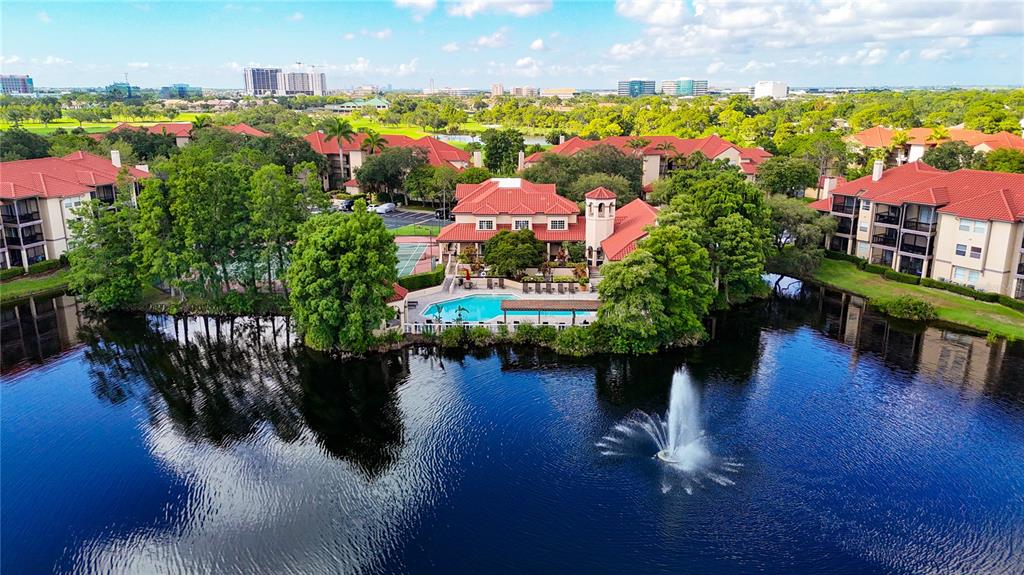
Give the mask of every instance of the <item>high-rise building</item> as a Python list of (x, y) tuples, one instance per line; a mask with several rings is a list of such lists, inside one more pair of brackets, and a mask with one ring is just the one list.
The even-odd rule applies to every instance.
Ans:
[(103, 92), (114, 98), (120, 98), (122, 99), (131, 98), (138, 95), (141, 89), (137, 86), (133, 86), (127, 82), (115, 82), (105, 87)]
[(31, 77), (27, 75), (0, 75), (0, 93), (7, 94), (32, 94), (34, 90), (33, 81)]
[(277, 93), (279, 89), (279, 76), (282, 70), (278, 68), (244, 68), (245, 91), (247, 95), (257, 96), (262, 95), (273, 95)]
[(575, 88), (547, 88), (540, 91), (540, 96), (545, 98), (554, 97), (558, 98), (561, 100), (566, 100), (571, 99), (580, 95), (580, 91)]
[(777, 99), (785, 99), (788, 95), (788, 86), (784, 82), (778, 81), (757, 81), (752, 90), (752, 99), (764, 98)]
[(322, 96), (326, 95), (326, 89), (325, 74), (321, 73), (291, 72), (287, 73), (279, 73), (277, 79), (277, 89), (275, 93), (281, 95), (301, 95)]
[(187, 84), (173, 84), (169, 86), (160, 87), (160, 98), (167, 99), (182, 99), (202, 96), (202, 88), (191, 86)]
[(505, 91), (504, 86), (500, 83), (495, 83), (491, 85), (491, 97), (500, 97), (505, 95)]
[(632, 80), (619, 81), (617, 93), (619, 96), (632, 97), (638, 97), (656, 94), (656, 84), (654, 80), (631, 79)]
[(531, 86), (520, 86), (512, 88), (511, 93), (514, 97), (536, 97), (538, 93), (537, 89)]
[(702, 96), (707, 94), (708, 84), (708, 80), (697, 80), (685, 78), (674, 80), (665, 80), (661, 82), (661, 93), (674, 96)]

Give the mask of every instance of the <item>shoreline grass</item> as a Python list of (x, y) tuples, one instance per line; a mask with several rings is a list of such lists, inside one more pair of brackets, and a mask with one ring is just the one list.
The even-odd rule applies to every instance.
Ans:
[(905, 296), (912, 296), (931, 303), (936, 309), (938, 321), (1017, 340), (1024, 340), (1024, 314), (1003, 305), (976, 300), (950, 292), (918, 285), (906, 284), (885, 279), (881, 276), (857, 269), (851, 262), (824, 259), (812, 278), (820, 283), (870, 299)]
[(66, 290), (68, 283), (68, 269), (61, 269), (50, 274), (17, 278), (0, 285), (0, 304), (7, 304), (33, 296), (59, 292)]

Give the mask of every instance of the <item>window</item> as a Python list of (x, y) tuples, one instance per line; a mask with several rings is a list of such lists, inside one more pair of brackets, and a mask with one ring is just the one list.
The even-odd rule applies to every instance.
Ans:
[(871, 201), (869, 200), (861, 200), (861, 210), (864, 211), (870, 211), (871, 207)]
[(980, 278), (980, 272), (976, 270), (971, 270), (967, 268), (953, 266), (953, 279), (958, 282), (965, 282), (971, 284), (976, 284)]
[(562, 219), (553, 219), (549, 221), (549, 230), (566, 230), (566, 220)]
[(531, 220), (514, 220), (514, 229), (516, 230), (531, 229)]
[(960, 231), (965, 231), (977, 233), (985, 233), (986, 229), (986, 222), (982, 221), (966, 219), (961, 218), (959, 225)]
[(869, 227), (869, 225), (868, 221), (866, 221), (862, 220), (859, 224), (859, 230), (862, 231), (868, 231)]
[(970, 257), (974, 259), (981, 259), (982, 249), (979, 247), (971, 247), (970, 253)]
[(956, 244), (955, 253), (959, 256), (965, 256), (967, 251), (967, 246), (964, 244)]
[(477, 230), (494, 230), (494, 220), (478, 220), (477, 225)]

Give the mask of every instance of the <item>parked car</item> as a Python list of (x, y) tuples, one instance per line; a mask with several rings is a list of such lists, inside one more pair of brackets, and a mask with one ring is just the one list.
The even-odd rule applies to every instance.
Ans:
[(385, 214), (390, 213), (396, 211), (397, 207), (396, 204), (388, 202), (375, 207), (374, 211), (379, 214)]
[(354, 200), (350, 199), (345, 199), (347, 200), (342, 200), (338, 206), (338, 210), (345, 212), (352, 212), (354, 204)]
[(434, 215), (435, 219), (444, 220), (455, 220), (455, 215), (451, 212), (451, 208), (439, 208), (434, 210)]

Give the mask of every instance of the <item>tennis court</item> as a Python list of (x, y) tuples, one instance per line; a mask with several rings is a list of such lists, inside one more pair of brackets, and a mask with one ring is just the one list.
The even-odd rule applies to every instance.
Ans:
[(397, 252), (398, 262), (397, 266), (398, 276), (401, 277), (413, 274), (417, 264), (421, 259), (425, 257), (428, 244), (424, 243), (397, 243)]

